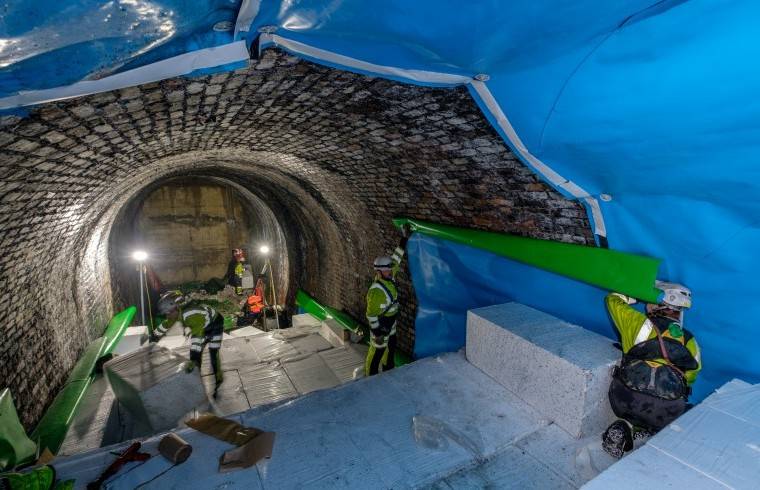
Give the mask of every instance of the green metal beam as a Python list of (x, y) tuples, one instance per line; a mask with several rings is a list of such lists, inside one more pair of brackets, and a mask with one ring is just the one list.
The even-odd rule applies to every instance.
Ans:
[(123, 336), (127, 328), (131, 324), (136, 312), (136, 307), (132, 306), (115, 315), (106, 328), (103, 336), (90, 343), (70, 373), (63, 387), (58, 393), (38, 424), (29, 437), (38, 444), (40, 454), (46, 447), (54, 456), (59, 451), (71, 423), (93, 379), (97, 361), (106, 354), (110, 354)]
[(36, 453), (36, 446), (33, 441), (28, 438), (18, 417), (9, 387), (0, 392), (0, 472), (11, 469), (21, 462), (27, 460), (33, 459)]
[(660, 260), (608, 249), (521, 237), (507, 234), (489, 232), (438, 224), (406, 218), (397, 218), (392, 221), (398, 228), (407, 223), (413, 231), (481, 249), (501, 256), (608, 290), (619, 292), (647, 302), (657, 302), (661, 293), (654, 285)]
[(299, 289), (296, 296), (296, 304), (312, 315), (316, 318), (322, 321), (332, 317), (335, 321), (345, 329), (353, 332), (357, 332), (361, 326), (360, 323), (347, 314), (329, 306), (323, 305), (303, 290)]

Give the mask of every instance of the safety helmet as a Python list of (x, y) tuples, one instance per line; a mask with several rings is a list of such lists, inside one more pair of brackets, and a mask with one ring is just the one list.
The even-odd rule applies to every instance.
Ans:
[(165, 315), (169, 314), (180, 306), (185, 302), (185, 297), (181, 291), (174, 290), (176, 291), (169, 291), (163, 294), (160, 298), (158, 304), (158, 310), (160, 314)]
[(373, 265), (375, 270), (381, 271), (384, 270), (389, 270), (392, 268), (393, 262), (391, 258), (387, 256), (380, 256), (375, 259)]
[(253, 305), (257, 303), (261, 303), (263, 301), (262, 300), (261, 296), (257, 295), (251, 295), (247, 298), (247, 302), (249, 305)]
[(680, 284), (661, 281), (655, 281), (655, 287), (663, 291), (663, 296), (661, 300), (661, 304), (670, 308), (680, 311), (690, 308), (692, 304), (690, 289)]

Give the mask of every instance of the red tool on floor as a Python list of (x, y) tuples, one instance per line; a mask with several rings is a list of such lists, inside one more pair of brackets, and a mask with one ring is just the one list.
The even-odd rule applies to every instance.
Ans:
[(126, 464), (133, 461), (137, 461), (141, 462), (149, 459), (151, 455), (147, 453), (139, 452), (141, 446), (141, 442), (136, 442), (131, 445), (113, 462), (108, 467), (99, 477), (98, 479), (92, 482), (87, 484), (87, 490), (99, 490), (104, 482), (109, 478), (114, 475)]

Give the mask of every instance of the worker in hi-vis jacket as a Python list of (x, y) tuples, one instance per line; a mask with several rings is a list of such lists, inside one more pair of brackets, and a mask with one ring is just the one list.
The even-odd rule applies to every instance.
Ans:
[(179, 291), (169, 291), (161, 296), (158, 305), (158, 311), (167, 318), (156, 328), (152, 341), (156, 341), (165, 334), (176, 322), (180, 322), (183, 328), (188, 328), (191, 336), (189, 372), (197, 365), (200, 372), (202, 357), (203, 347), (208, 344), (210, 357), (215, 378), (215, 384), (214, 397), (216, 398), (219, 387), (223, 381), (223, 373), (221, 367), (220, 351), (224, 329), (224, 317), (210, 306), (200, 303), (185, 304), (186, 300), (184, 295)]
[(369, 349), (365, 363), (365, 375), (370, 376), (378, 373), (381, 363), (385, 372), (395, 367), (396, 327), (399, 308), (399, 296), (395, 278), (400, 268), (400, 264), (404, 254), (409, 232), (408, 225), (404, 225), (401, 230), (402, 236), (400, 243), (395, 249), (391, 257), (383, 256), (376, 258), (373, 265), (376, 272), (374, 279), (368, 290), (366, 316), (370, 329)]
[(661, 429), (685, 412), (688, 407), (687, 399), (691, 392), (691, 387), (702, 367), (700, 349), (694, 336), (683, 327), (683, 311), (691, 306), (691, 291), (682, 285), (657, 281), (656, 286), (665, 294), (659, 304), (647, 304), (645, 314), (630, 306), (637, 300), (618, 293), (609, 293), (605, 300), (608, 311), (619, 334), (623, 354), (620, 366), (615, 368), (609, 392), (609, 399), (613, 412), (621, 419), (613, 423), (603, 434), (603, 449), (617, 459), (633, 448), (633, 440), (639, 436), (647, 436)]

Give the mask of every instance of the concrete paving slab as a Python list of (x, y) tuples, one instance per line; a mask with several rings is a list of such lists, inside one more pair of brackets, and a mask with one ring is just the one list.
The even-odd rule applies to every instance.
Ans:
[(598, 434), (581, 439), (576, 439), (555, 424), (551, 424), (539, 429), (517, 442), (515, 446), (542, 463), (568, 481), (579, 487), (608, 468), (617, 461), (602, 450), (601, 445), (601, 435)]
[(333, 345), (318, 333), (314, 333), (290, 340), (289, 343), (301, 354), (309, 354), (327, 350), (333, 348)]
[(571, 483), (536, 459), (530, 454), (522, 451), (515, 447), (510, 447), (485, 464), (459, 472), (427, 488), (431, 490), (449, 490), (469, 488), (496, 489), (545, 490), (545, 489), (568, 490), (578, 488)]
[(117, 442), (120, 435), (120, 426), (118, 420), (118, 414), (117, 403), (108, 383), (104, 377), (99, 375), (90, 386), (74, 419), (71, 424), (59, 453), (62, 456), (74, 454), (90, 449), (99, 447), (110, 442)]
[(292, 382), (281, 366), (270, 364), (261, 364), (240, 373), (241, 381), (251, 406), (265, 405), (292, 398), (299, 394)]
[(608, 339), (583, 328), (563, 322), (547, 314), (516, 302), (468, 311), (466, 349), (468, 360), (575, 437), (583, 437), (601, 432), (615, 419), (607, 399), (612, 368), (619, 359), (619, 353)]
[(288, 376), (299, 393), (304, 394), (318, 390), (332, 387), (340, 384), (340, 380), (320, 356), (313, 354), (304, 358), (300, 358), (295, 360), (284, 362), (282, 366)]
[(152, 344), (129, 354), (117, 357), (104, 364), (104, 373), (117, 399), (142, 423), (146, 424), (155, 431), (170, 429), (177, 426), (184, 414), (207, 399), (206, 394), (200, 381), (197, 369), (189, 373), (185, 370), (188, 359), (178, 355), (174, 351)]
[(319, 355), (342, 383), (363, 377), (363, 373), (365, 357), (360, 354), (357, 350), (347, 347), (339, 347), (319, 352)]
[(729, 488), (706, 475), (697, 471), (649, 446), (644, 446), (626, 456), (606, 471), (583, 486), (583, 490), (607, 490), (611, 489), (628, 490), (640, 490), (645, 488), (660, 489), (674, 489), (725, 490)]

